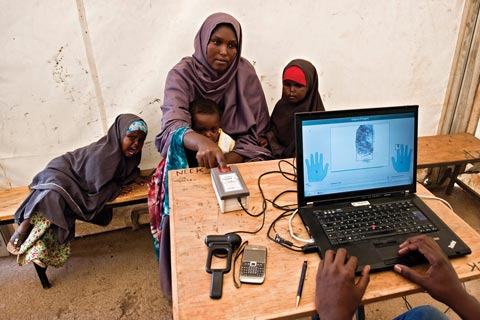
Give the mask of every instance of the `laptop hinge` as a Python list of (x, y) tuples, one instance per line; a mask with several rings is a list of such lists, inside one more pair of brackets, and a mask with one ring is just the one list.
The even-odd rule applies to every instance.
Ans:
[[(382, 197), (386, 197), (401, 196), (405, 196), (410, 194), (411, 192), (408, 190), (402, 190), (404, 191), (399, 191), (395, 192), (387, 193), (381, 195)], [(376, 198), (374, 195), (372, 198)]]
[(410, 191), (408, 190), (403, 190), (405, 191), (400, 191), (396, 193), (392, 193), (393, 196), (396, 195), (406, 196), (410, 194)]
[(311, 202), (307, 202), (306, 205), (308, 207), (313, 207), (313, 204), (315, 203)]

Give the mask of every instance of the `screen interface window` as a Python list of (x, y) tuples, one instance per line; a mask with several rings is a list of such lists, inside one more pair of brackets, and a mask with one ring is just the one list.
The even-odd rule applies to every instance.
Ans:
[(326, 195), (361, 190), (365, 190), (411, 184), (414, 178), (413, 169), (414, 157), (413, 153), (415, 129), (415, 120), (413, 112), (404, 114), (380, 115), (373, 116), (340, 118), (304, 121), (302, 125), (304, 173), (304, 192), (306, 196)]

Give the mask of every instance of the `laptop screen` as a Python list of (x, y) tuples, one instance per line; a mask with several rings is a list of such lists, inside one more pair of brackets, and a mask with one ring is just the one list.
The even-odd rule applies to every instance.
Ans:
[(369, 198), (397, 191), (406, 191), (415, 192), (416, 180), (417, 120), (419, 106), (403, 106), (401, 107), (391, 107), (320, 112), (296, 113), (296, 127), (297, 173), (298, 198), (300, 206), (308, 203), (351, 198), (352, 197)]

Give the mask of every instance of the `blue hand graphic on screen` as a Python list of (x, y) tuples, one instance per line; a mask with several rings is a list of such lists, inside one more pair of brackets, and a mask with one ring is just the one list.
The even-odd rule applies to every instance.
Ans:
[(307, 159), (305, 160), (306, 164), (308, 178), (309, 182), (317, 182), (321, 181), (326, 177), (329, 165), (327, 162), (324, 167), (323, 162), (323, 154), (316, 152), (315, 151), (315, 155), (311, 154), (310, 157), (310, 161)]
[(405, 145), (401, 144), (396, 147), (397, 151), (397, 155), (396, 160), (393, 156), (392, 158), (392, 162), (394, 169), (398, 172), (408, 172), (410, 169), (411, 158), (412, 154), (412, 150), (411, 148), (409, 149), (408, 145)]

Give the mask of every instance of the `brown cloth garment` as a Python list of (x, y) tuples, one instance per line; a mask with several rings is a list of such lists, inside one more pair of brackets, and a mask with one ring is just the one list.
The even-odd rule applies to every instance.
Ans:
[[(162, 108), (162, 130), (156, 137), (155, 143), (162, 156), (166, 157), (172, 134), (176, 129), (185, 126), (191, 127), (191, 117), (189, 113), (189, 105), (197, 96), (215, 101), (223, 110), (221, 121), (222, 130), (236, 140), (236, 145), (233, 151), (245, 157), (245, 161), (267, 159), (272, 157), (270, 151), (258, 145), (258, 136), (265, 136), (269, 123), (269, 113), (262, 87), (253, 66), (245, 59), (241, 57), (242, 37), (241, 26), (235, 18), (225, 13), (214, 13), (205, 20), (195, 38), (193, 56), (184, 58), (169, 71), (166, 79), (164, 101)], [(219, 74), (208, 65), (207, 58), (207, 48), (212, 32), (220, 24), (228, 24), (232, 26), (236, 33), (238, 44), (238, 51), (235, 60), (225, 73)]]
[(37, 174), (30, 185), (31, 192), (15, 213), (15, 222), (19, 224), (25, 219), (27, 219), (38, 209), (51, 223), (57, 239), (61, 244), (74, 238), (75, 220), (80, 219), (86, 221), (95, 220), (109, 222), (108, 216), (105, 220), (97, 216), (104, 213), (102, 210), (106, 202), (113, 200), (121, 191), (121, 186), (132, 182), (139, 175), (139, 165), (141, 158), (141, 152), (130, 158), (124, 156), (121, 149), (122, 141), (131, 123), (137, 120), (142, 120), (138, 116), (131, 114), (121, 114), (116, 119), (114, 124), (110, 127), (106, 136), (89, 145), (64, 154), (50, 161), (45, 169)]
[(283, 80), (283, 74), (290, 66), (297, 66), (304, 72), (307, 84), (307, 94), (303, 100), (295, 104), (282, 97), (275, 106), (271, 116), (270, 125), (270, 130), (267, 135), (268, 140), (274, 157), (279, 158), (290, 158), (295, 157), (295, 137), (294, 114), (298, 112), (315, 111), (326, 111), (318, 91), (318, 76), (315, 67), (308, 61), (301, 59), (295, 59), (288, 63), (284, 69), (282, 75)]

